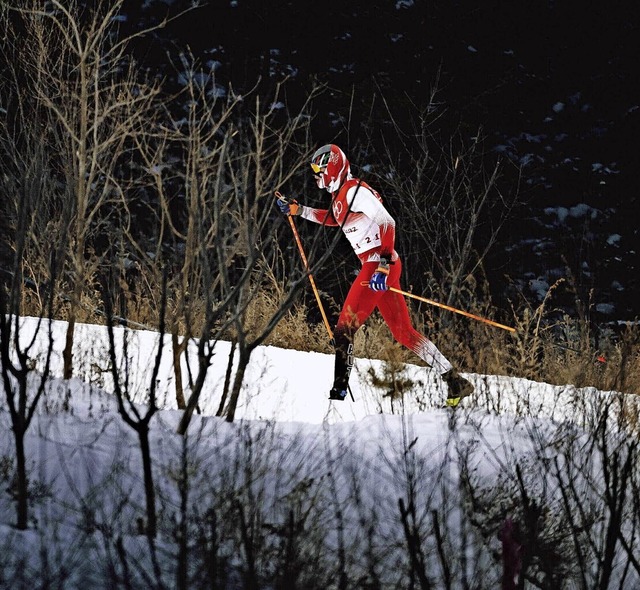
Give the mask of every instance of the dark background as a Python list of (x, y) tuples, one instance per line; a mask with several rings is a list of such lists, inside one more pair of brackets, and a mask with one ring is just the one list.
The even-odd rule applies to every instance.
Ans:
[[(640, 109), (638, 10), (633, 2), (538, 1), (484, 1), (356, 0), (332, 3), (283, 0), (213, 1), (178, 18), (141, 48), (144, 60), (162, 65), (168, 47), (187, 47), (204, 63), (216, 62), (216, 82), (239, 93), (259, 85), (259, 90), (287, 77), (285, 101), (293, 112), (316, 81), (327, 85), (327, 89), (314, 104), (313, 140), (319, 145), (334, 141), (347, 151), (358, 140), (374, 94), (379, 93), (425, 105), (437, 80), (444, 124), (466, 130), (471, 138), (481, 127), (490, 154), (507, 160), (521, 171), (520, 188), (521, 205), (500, 235), (501, 242), (487, 269), (490, 278), (511, 277), (513, 284), (534, 301), (542, 299), (546, 287), (560, 277), (570, 277), (572, 288), (590, 305), (593, 318), (600, 322), (634, 319), (640, 314), (638, 283), (638, 136)], [(126, 26), (135, 28), (190, 7), (191, 1), (149, 0), (125, 4)], [(367, 178), (354, 161), (354, 172)]]

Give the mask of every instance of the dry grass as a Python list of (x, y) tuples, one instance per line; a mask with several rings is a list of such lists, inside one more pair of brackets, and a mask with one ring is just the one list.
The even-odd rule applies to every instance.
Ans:
[[(623, 329), (599, 332), (597, 341), (586, 321), (558, 315), (557, 310), (547, 309), (548, 298), (536, 308), (525, 305), (512, 309), (510, 325), (517, 329), (515, 334), (471, 319), (430, 308), (412, 317), (415, 327), (432, 340), (460, 371), (515, 376), (559, 385), (566, 384), (640, 394), (640, 324), (629, 324)], [(332, 353), (332, 348), (323, 321), (309, 322), (312, 310), (302, 301), (287, 312), (267, 339), (266, 344), (292, 349)], [(396, 365), (404, 363), (424, 364), (415, 354), (396, 343), (381, 317), (375, 312), (355, 336), (355, 356), (379, 359), (387, 362), (391, 372)], [(285, 296), (276, 282), (270, 282), (261, 289), (256, 290), (244, 313), (243, 324), (247, 338), (252, 339), (263, 331)], [(150, 289), (146, 294), (124, 290), (128, 319), (153, 329), (157, 326), (158, 302), (153, 300)], [(99, 292), (92, 290), (83, 295), (78, 321), (103, 324)], [(23, 314), (36, 316), (43, 308), (40, 294), (23, 290)], [(192, 334), (204, 318), (204, 308), (196, 302), (191, 302)], [(479, 304), (468, 311), (484, 317), (489, 317), (488, 306)], [(66, 319), (66, 301), (60, 300), (56, 309), (56, 319)], [(337, 305), (330, 302), (326, 309), (332, 319), (336, 316)], [(179, 330), (183, 332), (185, 320), (181, 318)], [(169, 300), (169, 313), (175, 312)], [(233, 338), (231, 331), (226, 337)]]

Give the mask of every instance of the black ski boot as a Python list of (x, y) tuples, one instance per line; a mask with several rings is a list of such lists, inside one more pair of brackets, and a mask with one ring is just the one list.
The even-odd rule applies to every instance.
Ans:
[(347, 391), (348, 390), (334, 387), (330, 390), (329, 399), (331, 400), (335, 400), (344, 401), (347, 395)]
[(443, 381), (447, 384), (448, 390), (448, 395), (446, 401), (446, 405), (452, 407), (456, 407), (462, 398), (469, 396), (474, 390), (474, 386), (468, 380), (461, 376), (453, 369), (452, 369), (442, 375)]

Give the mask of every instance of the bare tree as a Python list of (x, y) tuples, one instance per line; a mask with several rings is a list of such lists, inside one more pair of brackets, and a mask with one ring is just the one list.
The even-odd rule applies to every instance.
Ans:
[[(228, 320), (237, 350), (237, 365), (227, 402), (219, 413), (233, 422), (246, 370), (253, 350), (263, 343), (289, 308), (306, 279), (299, 273), (290, 282), (273, 274), (281, 253), (275, 238), (273, 191), (291, 180), (298, 169), (302, 166), (309, 151), (307, 105), (295, 116), (289, 116), (279, 124), (280, 117), (274, 107), (278, 102), (277, 93), (273, 101), (265, 104), (259, 98), (255, 99), (255, 107), (239, 129), (239, 134), (225, 155), (225, 164), (231, 189), (228, 198), (229, 216), (234, 222), (237, 234), (234, 254), (220, 274), (220, 291), (227, 297), (232, 296)], [(264, 309), (259, 318), (249, 313), (258, 293), (273, 289), (273, 278), (277, 281), (288, 282), (287, 291), (272, 309)], [(243, 268), (242, 281), (233, 280), (238, 268)], [(295, 145), (296, 149), (292, 157), (291, 150)]]
[[(169, 282), (168, 329), (172, 337), (173, 361), (178, 407), (186, 409), (179, 431), (185, 433), (199, 398), (219, 338), (232, 338), (240, 358), (226, 415), (232, 420), (245, 370), (252, 350), (265, 339), (291, 305), (303, 281), (300, 273), (277, 303), (270, 320), (261, 325), (255, 339), (247, 343), (247, 334), (255, 328), (246, 312), (258, 295), (272, 288), (281, 253), (275, 234), (279, 219), (273, 208), (273, 191), (292, 179), (309, 151), (308, 130), (310, 119), (306, 114), (315, 91), (297, 113), (281, 113), (278, 106), (282, 89), (279, 84), (269, 100), (227, 92), (217, 86), (213, 72), (201, 70), (190, 56), (183, 55), (177, 65), (177, 77), (184, 86), (153, 121), (151, 134), (139, 138), (138, 148), (144, 159), (145, 170), (152, 178), (149, 189), (154, 195), (157, 236), (152, 252), (130, 232), (126, 234), (137, 259), (153, 283), (157, 283), (158, 263), (164, 259), (172, 270)], [(188, 372), (188, 384), (183, 374), (182, 363), (188, 343), (194, 339), (198, 342), (198, 366)], [(284, 276), (278, 276), (278, 281), (285, 282)], [(184, 395), (188, 385), (190, 396)]]
[[(37, 220), (42, 218), (42, 208), (48, 204), (47, 175), (44, 170), (42, 151), (34, 141), (28, 145), (35, 151), (25, 154), (20, 166), (10, 169), (11, 174), (3, 177), (0, 186), (5, 217), (9, 227), (9, 247), (12, 253), (11, 262), (7, 280), (0, 284), (0, 370), (5, 396), (9, 410), (16, 451), (16, 472), (14, 493), (17, 505), (17, 529), (26, 529), (29, 521), (29, 481), (25, 449), (25, 436), (45, 390), (49, 373), (53, 342), (51, 322), (40, 317), (33, 337), (28, 341), (21, 337), (23, 291), (25, 290), (24, 261), (25, 254), (37, 239)], [(52, 257), (48, 284), (39, 286), (41, 295), (46, 298), (46, 309), (50, 319), (53, 312), (54, 275), (55, 263)], [(35, 348), (39, 335), (47, 329), (48, 345), (46, 349), (44, 361), (38, 364), (40, 372), (36, 373)], [(6, 149), (11, 146), (10, 135), (3, 133), (2, 147)], [(19, 198), (14, 200), (3, 198), (10, 193)]]
[[(182, 369), (182, 362), (189, 343), (196, 336), (208, 337), (212, 327), (213, 316), (207, 316), (207, 307), (216, 307), (210, 299), (218, 279), (211, 271), (207, 257), (216, 239), (224, 242), (219, 253), (225, 259), (228, 248), (232, 247), (224, 228), (226, 209), (218, 195), (224, 192), (221, 173), (222, 155), (233, 132), (230, 120), (242, 99), (238, 96), (220, 97), (212, 71), (199, 71), (192, 57), (182, 55), (176, 66), (177, 74), (183, 85), (180, 91), (167, 101), (167, 108), (158, 110), (154, 119), (149, 121), (150, 134), (135, 138), (143, 166), (150, 179), (148, 188), (155, 206), (150, 212), (156, 221), (157, 233), (154, 249), (149, 249), (146, 242), (127, 229), (125, 233), (133, 255), (154, 286), (159, 283), (160, 261), (165, 260), (172, 270), (168, 283), (170, 304), (167, 309), (167, 323), (171, 338), (177, 407), (185, 410), (185, 389), (194, 387), (193, 378), (186, 384)], [(213, 351), (208, 348), (201, 351), (203, 369), (207, 368)]]
[(65, 379), (72, 375), (74, 331), (79, 308), (90, 289), (100, 258), (95, 239), (101, 232), (108, 235), (110, 218), (123, 208), (124, 192), (119, 172), (121, 161), (130, 149), (132, 138), (146, 131), (146, 117), (158, 92), (157, 84), (148, 84), (141, 80), (128, 49), (133, 39), (149, 31), (119, 37), (117, 17), (124, 0), (102, 0), (87, 6), (79, 0), (30, 2), (24, 1), (13, 6), (14, 22), (10, 31), (23, 95), (37, 105), (38, 126), (54, 130), (46, 146), (57, 163), (61, 191), (57, 214), (63, 220), (61, 231), (68, 241), (64, 258), (59, 262), (64, 266), (63, 287), (67, 292), (67, 316), (69, 321), (63, 355)]
[[(441, 121), (444, 109), (437, 101), (437, 86), (425, 106), (418, 106), (406, 100), (402, 101), (402, 111), (383, 99), (383, 114), (388, 123), (380, 132), (383, 136), (381, 150), (376, 148), (381, 163), (375, 166), (375, 174), (383, 196), (395, 197), (392, 207), (402, 222), (402, 230), (398, 235), (399, 246), (404, 253), (406, 280), (425, 288), (430, 277), (430, 287), (438, 289), (449, 305), (455, 305), (469, 288), (464, 281), (481, 271), (487, 255), (495, 245), (499, 233), (517, 201), (518, 195), (517, 186), (502, 184), (503, 164), (484, 150), (482, 128), (471, 134)], [(368, 145), (380, 144), (373, 136), (373, 130)], [(476, 283), (471, 281), (472, 290)]]
[[(122, 343), (116, 343), (114, 332), (114, 317), (111, 296), (112, 289), (105, 283), (103, 293), (109, 341), (109, 354), (114, 390), (118, 403), (118, 411), (125, 423), (133, 429), (138, 436), (142, 458), (147, 520), (146, 533), (151, 540), (157, 534), (157, 516), (149, 436), (150, 422), (158, 409), (156, 390), (158, 385), (157, 379), (164, 348), (166, 296), (166, 281), (163, 281), (161, 303), (159, 311), (159, 329), (158, 346), (150, 378), (145, 412), (141, 411), (135, 401), (138, 392), (132, 390), (130, 378), (132, 372), (131, 361), (128, 354), (127, 335), (123, 334)], [(121, 350), (122, 358), (118, 360), (118, 354)]]

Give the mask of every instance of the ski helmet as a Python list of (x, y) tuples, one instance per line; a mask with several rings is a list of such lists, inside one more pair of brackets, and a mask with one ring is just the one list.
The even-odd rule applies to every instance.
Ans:
[(348, 176), (350, 176), (350, 165), (343, 151), (337, 146), (333, 144), (327, 144), (318, 149), (313, 155), (311, 161), (311, 167), (315, 176), (318, 188), (323, 188), (332, 193), (338, 190)]

